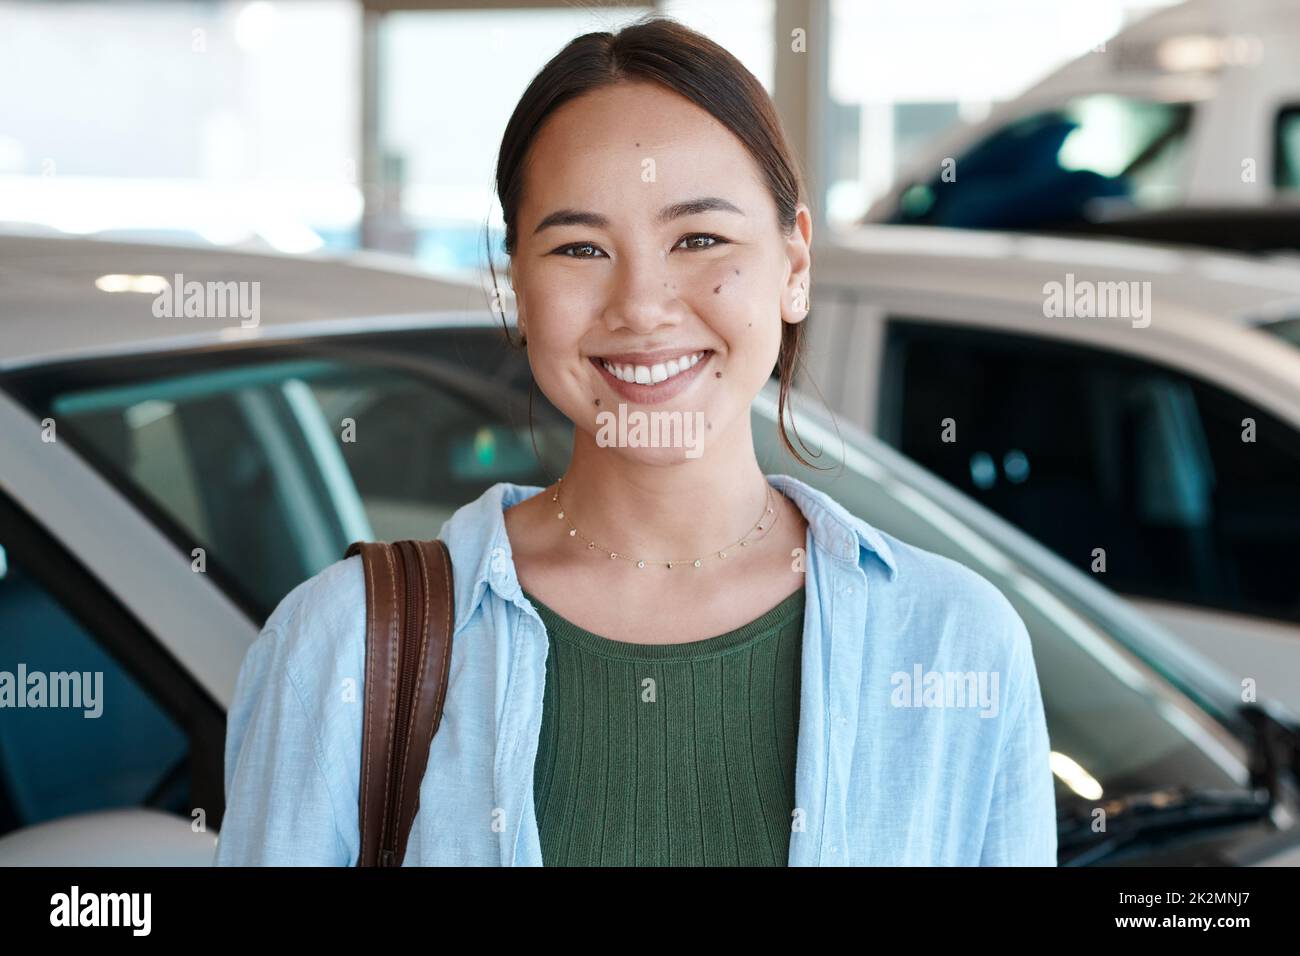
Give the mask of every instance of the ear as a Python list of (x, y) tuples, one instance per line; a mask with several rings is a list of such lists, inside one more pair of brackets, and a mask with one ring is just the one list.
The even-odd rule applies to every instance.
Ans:
[(810, 309), (811, 255), (811, 214), (807, 205), (800, 203), (797, 207), (794, 227), (785, 242), (790, 273), (782, 292), (781, 313), (783, 321), (793, 324), (803, 321)]
[(524, 310), (523, 303), (515, 287), (515, 283), (513, 273), (513, 257), (506, 266), (506, 277), (512, 294), (514, 298), (516, 319), (516, 327), (521, 337), (526, 336), (526, 323), (524, 317)]

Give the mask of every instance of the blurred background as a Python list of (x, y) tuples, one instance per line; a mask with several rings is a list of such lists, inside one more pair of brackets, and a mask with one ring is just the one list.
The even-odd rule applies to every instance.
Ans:
[[(664, 12), (711, 36), (739, 57), (773, 94), (805, 164), (820, 223), (851, 224), (890, 189), (924, 145), (957, 126), (972, 123), (1077, 57), (1097, 51), (1127, 25), (1170, 4), (1165, 0), (987, 0), (923, 0), (905, 5), (876, 0), (669, 0), (656, 4), (319, 0), (176, 2), (5, 2), (0, 3), (0, 222), (76, 234), (253, 245), (290, 252), (368, 248), (405, 253), (429, 269), (472, 269), (480, 262), (483, 224), (499, 224), (490, 186), (496, 149), (509, 112), (532, 75), (569, 39), (585, 31), (611, 29), (649, 11)], [(1148, 144), (1166, 118), (1141, 94), (1130, 101), (1093, 101), (1069, 155), (1076, 168), (1108, 166)], [(1146, 184), (1154, 203), (1179, 194), (1172, 170), (1164, 181)], [(1293, 119), (1283, 134), (1293, 165), (1300, 128)], [(792, 52), (791, 30), (807, 30), (806, 52)], [(924, 201), (922, 190), (907, 196), (907, 209)], [(1297, 170), (1290, 165), (1285, 182), (1294, 190)]]

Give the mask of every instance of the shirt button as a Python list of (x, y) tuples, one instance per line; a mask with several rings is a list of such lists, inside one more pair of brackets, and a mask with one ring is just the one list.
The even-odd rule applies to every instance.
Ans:
[(850, 586), (844, 589), (844, 594), (851, 596), (854, 592), (853, 588)]
[(833, 854), (837, 854), (839, 849), (838, 846), (832, 846), (830, 848), (830, 852)]

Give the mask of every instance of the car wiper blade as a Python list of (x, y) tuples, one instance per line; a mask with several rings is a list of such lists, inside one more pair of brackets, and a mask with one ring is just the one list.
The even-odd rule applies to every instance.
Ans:
[[(1171, 787), (1138, 792), (1093, 805), (1081, 805), (1058, 813), (1058, 860), (1063, 865), (1077, 866), (1091, 864), (1137, 843), (1166, 839), (1187, 833), (1257, 821), (1269, 817), (1274, 802), (1267, 790), (1217, 790)], [(1103, 822), (1105, 830), (1094, 829), (1098, 820)], [(1096, 809), (1104, 810), (1104, 817), (1097, 817)]]

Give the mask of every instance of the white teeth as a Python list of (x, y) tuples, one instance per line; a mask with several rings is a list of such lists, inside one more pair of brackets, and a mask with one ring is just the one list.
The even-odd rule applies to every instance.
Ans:
[(650, 366), (629, 364), (621, 365), (601, 359), (601, 363), (604, 368), (621, 381), (642, 384), (657, 384), (692, 368), (704, 357), (705, 352), (699, 352), (663, 363), (658, 363)]

